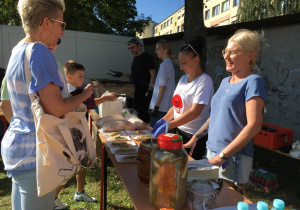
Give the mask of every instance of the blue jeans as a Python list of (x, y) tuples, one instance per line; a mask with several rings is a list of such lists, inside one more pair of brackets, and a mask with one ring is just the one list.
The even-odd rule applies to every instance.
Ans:
[(40, 209), (47, 210), (53, 210), (54, 201), (55, 197), (55, 190), (41, 197), (38, 197), (37, 192), (37, 188), (36, 171), (25, 175), (15, 176), (12, 179), (12, 194), (11, 198), (12, 206), (12, 210), (42, 210)]
[[(219, 178), (225, 179), (235, 183), (242, 184), (247, 184), (249, 180), (250, 174), (252, 170), (253, 161), (253, 157), (248, 156), (240, 154), (234, 154), (228, 158), (227, 163), (225, 169), (220, 168), (219, 173)], [(207, 159), (210, 159), (214, 157), (216, 153), (211, 151), (207, 148)]]

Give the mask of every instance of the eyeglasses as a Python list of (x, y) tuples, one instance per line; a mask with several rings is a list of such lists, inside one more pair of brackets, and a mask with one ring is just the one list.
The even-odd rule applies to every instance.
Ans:
[(131, 50), (135, 48), (136, 47), (138, 46), (132, 46), (127, 48), (129, 49), (127, 50)]
[(54, 19), (48, 18), (52, 21), (53, 21), (61, 23), (62, 32), (63, 31), (64, 31), (66, 26), (66, 22), (61, 21)]
[(233, 58), (240, 54), (244, 53), (240, 51), (230, 50), (223, 49), (222, 52), (223, 57), (226, 57), (228, 55), (231, 57), (229, 58)]
[(61, 42), (61, 39), (59, 38), (58, 37), (57, 44), (58, 46)]
[(190, 47), (196, 55), (200, 57), (196, 50), (189, 44), (184, 44), (183, 47), (184, 49), (188, 49)]

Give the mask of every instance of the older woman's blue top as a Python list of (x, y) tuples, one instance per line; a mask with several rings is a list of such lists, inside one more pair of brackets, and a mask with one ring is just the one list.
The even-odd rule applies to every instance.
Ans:
[[(246, 107), (245, 105), (247, 101), (254, 97), (261, 97), (266, 103), (267, 92), (266, 88), (265, 83), (262, 77), (258, 75), (252, 74), (243, 80), (239, 82), (234, 84), (230, 84), (229, 81), (230, 77), (224, 78), (221, 83), (219, 88), (215, 94), (212, 99), (210, 119), (208, 135), (207, 147), (210, 151), (217, 152), (222, 150), (231, 143), (247, 124), (246, 111)], [(242, 154), (253, 157), (253, 139), (247, 145), (237, 153)]]
[(32, 76), (29, 89), (27, 91), (24, 68), (24, 62), (25, 50), (29, 43), (24, 43), (20, 42), (12, 51), (6, 73), (7, 79), (7, 86), (11, 103), (12, 105), (13, 117), (10, 125), (2, 141), (1, 152), (5, 168), (9, 177), (21, 175), (32, 172), (36, 169), (36, 140), (35, 127), (33, 115), (30, 107), (31, 103), (28, 92), (33, 95), (38, 91), (42, 89), (51, 82), (60, 87), (63, 88), (63, 81), (59, 75), (57, 63), (54, 56), (45, 45), (38, 43), (33, 46), (30, 62), (30, 67)]

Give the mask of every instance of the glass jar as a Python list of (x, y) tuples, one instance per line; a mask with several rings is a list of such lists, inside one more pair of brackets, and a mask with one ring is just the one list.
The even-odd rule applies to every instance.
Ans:
[(189, 195), (189, 205), (190, 209), (195, 210), (202, 210), (206, 209), (211, 208), (214, 203), (216, 197), (216, 193), (212, 185), (206, 182), (192, 182), (189, 187), (189, 191), (188, 189)]
[(157, 147), (152, 150), (151, 155), (150, 173), (149, 194), (149, 199), (151, 204), (157, 209), (164, 208), (168, 208), (181, 209), (185, 203), (186, 198), (187, 180), (187, 176), (188, 156), (186, 152), (182, 147), (183, 143), (182, 141), (182, 137), (176, 134), (168, 133), (164, 133), (158, 136)]

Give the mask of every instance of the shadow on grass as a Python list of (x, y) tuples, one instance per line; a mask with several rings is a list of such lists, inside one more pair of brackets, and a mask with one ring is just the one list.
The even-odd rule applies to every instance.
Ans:
[(4, 167), (3, 162), (1, 157), (0, 160), (0, 187), (1, 185), (0, 193), (0, 197), (4, 197), (9, 195), (10, 197), (11, 193), (11, 188), (12, 186), (11, 179), (7, 177), (7, 174), (5, 170), (4, 172)]
[(108, 209), (113, 210), (134, 210), (134, 208), (121, 207), (114, 205), (108, 205), (108, 207), (107, 205)]

